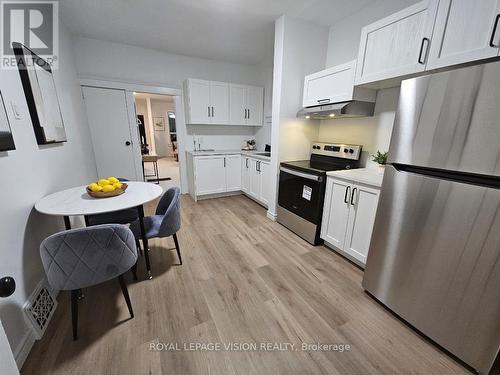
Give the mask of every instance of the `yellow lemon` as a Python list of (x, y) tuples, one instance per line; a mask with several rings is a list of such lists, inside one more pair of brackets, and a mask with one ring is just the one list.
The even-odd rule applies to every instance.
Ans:
[(94, 192), (98, 192), (102, 190), (102, 187), (100, 186), (96, 183), (92, 183), (89, 185), (89, 189)]
[(106, 179), (112, 183), (113, 184), (121, 182), (115, 177), (111, 177), (113, 176), (109, 177)]
[(112, 183), (107, 179), (100, 179), (98, 183), (98, 185), (102, 186), (103, 187), (107, 185), (109, 185)]
[(122, 183), (118, 182), (116, 183), (115, 183), (112, 185), (116, 188), (114, 189), (121, 189), (122, 187)]
[(115, 187), (112, 185), (111, 185), (107, 184), (109, 185), (105, 185), (102, 187), (102, 191), (105, 192), (111, 192), (115, 190)]

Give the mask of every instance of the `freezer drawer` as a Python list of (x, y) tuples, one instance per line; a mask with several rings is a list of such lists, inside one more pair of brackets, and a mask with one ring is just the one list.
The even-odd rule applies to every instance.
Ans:
[(388, 165), (385, 175), (363, 283), (365, 289), (400, 316), (442, 346), (482, 373), (486, 373), (492, 365), (500, 347), (500, 190), (435, 178), (407, 172), (401, 172)]

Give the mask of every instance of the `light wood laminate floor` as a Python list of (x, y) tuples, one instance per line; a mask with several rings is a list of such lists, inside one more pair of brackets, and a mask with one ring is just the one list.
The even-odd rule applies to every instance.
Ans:
[[(178, 235), (185, 265), (178, 266), (172, 238), (150, 241), (154, 280), (144, 280), (143, 258), (139, 259), (140, 280), (134, 283), (128, 274), (129, 289), (136, 316), (131, 321), (117, 281), (113, 281), (85, 290), (85, 299), (80, 302), (79, 341), (72, 342), (69, 297), (67, 292), (59, 294), (59, 307), (43, 339), (36, 343), (22, 370), (22, 374), (259, 374), (441, 374), (470, 374), (467, 370), (395, 317), (362, 290), (362, 271), (334, 252), (322, 246), (313, 247), (280, 225), (265, 218), (265, 210), (246, 197), (239, 196), (195, 202), (189, 196), (182, 196), (182, 227)], [(150, 351), (150, 343), (177, 343), (181, 350), (184, 343), (296, 343), (296, 351)], [(301, 343), (349, 344), (351, 349), (345, 352), (302, 350)]]

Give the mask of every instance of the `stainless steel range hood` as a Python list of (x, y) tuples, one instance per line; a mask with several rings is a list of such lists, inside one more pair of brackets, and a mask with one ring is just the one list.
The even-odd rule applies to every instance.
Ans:
[(348, 101), (344, 102), (308, 107), (306, 107), (297, 112), (297, 117), (301, 118), (322, 120), (329, 119), (343, 118), (366, 117), (373, 116), (374, 113), (375, 103), (363, 101)]

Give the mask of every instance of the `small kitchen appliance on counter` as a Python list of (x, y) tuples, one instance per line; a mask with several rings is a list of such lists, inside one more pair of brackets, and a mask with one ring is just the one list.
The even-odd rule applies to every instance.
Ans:
[(358, 168), (362, 147), (357, 145), (334, 144), (317, 142), (312, 145), (312, 150), (310, 160), (284, 162), (280, 163), (279, 187), (277, 214), (277, 221), (310, 243), (316, 245), (321, 243), (320, 232), (326, 182), (326, 173), (335, 170)]

